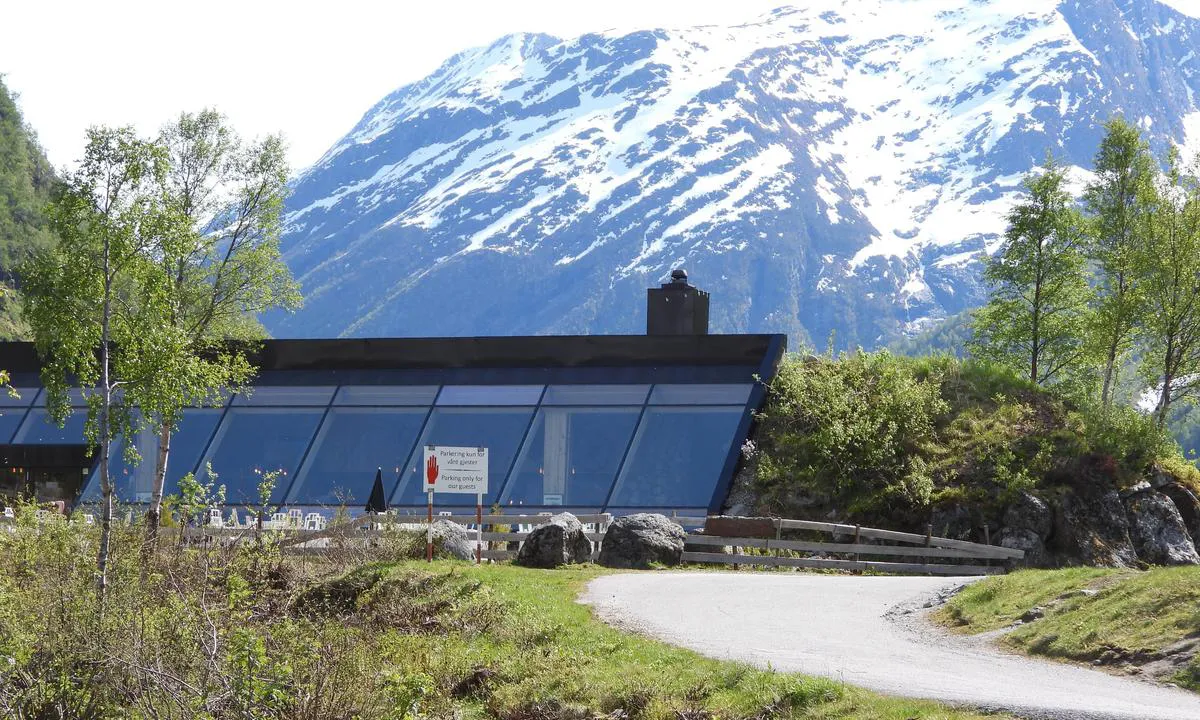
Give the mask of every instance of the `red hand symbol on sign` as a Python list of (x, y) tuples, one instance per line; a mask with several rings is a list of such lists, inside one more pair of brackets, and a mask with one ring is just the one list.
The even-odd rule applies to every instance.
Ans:
[(426, 473), (427, 483), (431, 485), (435, 484), (437, 478), (439, 473), (437, 458), (436, 456), (431, 456), (427, 463)]

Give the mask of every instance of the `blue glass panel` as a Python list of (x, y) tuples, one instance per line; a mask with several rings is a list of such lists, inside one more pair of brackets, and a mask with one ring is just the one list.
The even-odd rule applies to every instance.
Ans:
[(88, 412), (82, 408), (75, 409), (66, 419), (64, 427), (58, 427), (50, 417), (45, 409), (33, 408), (29, 412), (23, 424), (12, 442), (19, 444), (85, 444), (84, 431)]
[(437, 404), (443, 406), (507, 406), (536, 405), (542, 393), (543, 385), (459, 386), (445, 386), (438, 397)]
[[(185, 411), (184, 416), (171, 438), (163, 494), (167, 496), (177, 494), (179, 479), (195, 469), (222, 414), (218, 409), (190, 409)], [(130, 465), (124, 458), (124, 442), (114, 446), (110, 465), (110, 477), (114, 478), (114, 489), (118, 499), (124, 502), (149, 503), (152, 494), (154, 469), (159, 445), (158, 432), (148, 428), (138, 435), (137, 442), (141, 461), (136, 465)], [(96, 501), (100, 499), (99, 474), (97, 469), (92, 475), (82, 495), (83, 501)]]
[(427, 406), (432, 404), (437, 394), (438, 386), (344, 386), (339, 389), (334, 405), (365, 406)]
[[(423, 489), (423, 446), (430, 445), (485, 447), (489, 449), (489, 492), (484, 499), (488, 505), (493, 503), (528, 427), (533, 412), (532, 408), (513, 408), (509, 409), (479, 408), (470, 409), (438, 408), (433, 411), (423, 434), (407, 463), (401, 484), (391, 502), (400, 505), (423, 505), (426, 501)], [(439, 505), (475, 505), (475, 495), (436, 494), (435, 503)]]
[(365, 505), (372, 488), (377, 468), (382, 468), (385, 488), (391, 490), (402, 466), (410, 455), (427, 413), (426, 409), (333, 408), (328, 415), (288, 497), (288, 505)]
[(539, 413), (516, 468), (505, 489), (500, 501), (502, 506), (599, 506), (603, 504), (612, 486), (621, 461), (638, 420), (642, 408), (544, 408)]
[(29, 407), (38, 393), (39, 388), (33, 387), (21, 387), (19, 388), (13, 388), (12, 394), (8, 391), (0, 389), (0, 407), (4, 408), (23, 407)]
[(614, 507), (706, 507), (710, 502), (742, 416), (743, 408), (708, 407), (649, 408), (638, 429), (625, 466), (608, 505)]
[[(68, 388), (67, 391), (68, 400), (72, 407), (86, 407), (87, 401), (81, 389), (77, 388)], [(37, 394), (34, 405), (38, 407), (45, 407), (47, 400), (47, 392), (42, 388)]]
[(649, 389), (649, 385), (555, 385), (547, 388), (541, 405), (643, 405)]
[(0, 409), (0, 444), (8, 444), (20, 426), (25, 416), (26, 412), (25, 408), (17, 408), (5, 407)]
[[(286, 474), (278, 480), (270, 502), (278, 504), (311, 440), (323, 414), (323, 410), (241, 408), (230, 409), (218, 430), (208, 457), (213, 470), (218, 476), (218, 483), (226, 486), (226, 501), (230, 504), (257, 504), (261, 473), (279, 470)], [(208, 482), (203, 466), (199, 474), (203, 482)]]
[(650, 404), (657, 405), (735, 404), (745, 406), (754, 384), (662, 384), (656, 385), (651, 395)]
[(267, 386), (253, 388), (249, 394), (241, 393), (237, 394), (232, 403), (236, 406), (326, 406), (330, 401), (336, 388), (332, 387), (308, 386), (284, 387)]

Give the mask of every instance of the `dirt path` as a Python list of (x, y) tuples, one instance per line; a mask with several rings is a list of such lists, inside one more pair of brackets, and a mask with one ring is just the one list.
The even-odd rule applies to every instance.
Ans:
[(923, 608), (933, 599), (971, 580), (963, 578), (871, 577), (765, 573), (672, 573), (648, 572), (605, 576), (592, 581), (581, 601), (593, 606), (604, 621), (718, 658), (740, 660), (764, 667), (829, 677), (888, 694), (932, 699), (993, 710), (1007, 710), (1029, 718), (1078, 719), (1200, 720), (1200, 696), (1084, 668), (1007, 654), (976, 639), (952, 636), (925, 622)]

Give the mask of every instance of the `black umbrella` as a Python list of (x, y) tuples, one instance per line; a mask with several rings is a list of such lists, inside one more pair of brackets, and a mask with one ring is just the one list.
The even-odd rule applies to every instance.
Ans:
[(365, 511), (369, 513), (374, 513), (381, 514), (387, 512), (387, 505), (383, 483), (381, 468), (378, 468), (375, 478), (374, 483)]

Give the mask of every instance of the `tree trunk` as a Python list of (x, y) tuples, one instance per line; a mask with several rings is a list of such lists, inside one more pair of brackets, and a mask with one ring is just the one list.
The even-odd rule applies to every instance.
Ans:
[(103, 250), (104, 290), (102, 311), (101, 356), (101, 380), (102, 402), (100, 412), (98, 432), (101, 450), (100, 465), (100, 476), (103, 505), (100, 545), (97, 558), (98, 590), (102, 609), (105, 598), (108, 582), (107, 573), (111, 539), (111, 530), (113, 515), (113, 491), (109, 470), (111, 446), (111, 422), (112, 386), (110, 372), (110, 336), (112, 280), (110, 270), (110, 241), (106, 233)]
[(149, 555), (157, 548), (161, 518), (161, 509), (170, 444), (172, 433), (172, 424), (164, 419), (160, 428), (159, 444), (156, 461), (150, 504), (147, 512), (145, 533), (144, 554)]
[(1106, 360), (1101, 399), (1102, 407), (1108, 407), (1112, 401), (1112, 395), (1114, 375), (1114, 371), (1116, 363), (1118, 344), (1118, 337), (1114, 331), (1111, 344), (1108, 349)]
[(1164, 356), (1163, 379), (1163, 384), (1158, 405), (1155, 411), (1158, 428), (1165, 428), (1171, 402), (1171, 389), (1174, 379), (1174, 353), (1175, 337), (1168, 338), (1166, 351)]

